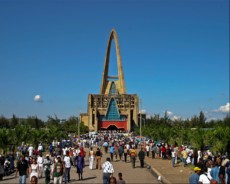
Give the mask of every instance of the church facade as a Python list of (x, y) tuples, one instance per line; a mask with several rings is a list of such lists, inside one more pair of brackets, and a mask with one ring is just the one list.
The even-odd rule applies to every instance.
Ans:
[[(137, 94), (126, 94), (126, 87), (124, 78), (124, 74), (122, 66), (122, 62), (120, 53), (120, 49), (118, 41), (118, 37), (116, 31), (113, 29), (110, 34), (106, 50), (106, 54), (104, 64), (104, 68), (103, 72), (101, 85), (100, 90), (100, 94), (88, 94), (88, 104), (87, 113), (80, 114), (80, 121), (83, 122), (87, 126), (88, 126), (90, 131), (107, 130), (117, 130), (130, 131), (138, 126), (139, 100)], [(114, 39), (117, 59), (118, 76), (109, 76), (109, 61), (111, 44)]]

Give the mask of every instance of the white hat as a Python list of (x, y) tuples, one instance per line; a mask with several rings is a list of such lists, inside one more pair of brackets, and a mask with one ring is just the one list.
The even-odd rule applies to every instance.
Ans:
[(46, 157), (49, 157), (49, 154), (46, 154)]

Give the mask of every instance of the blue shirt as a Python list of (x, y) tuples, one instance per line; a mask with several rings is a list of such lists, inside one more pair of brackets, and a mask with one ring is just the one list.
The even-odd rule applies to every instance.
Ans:
[(220, 167), (216, 166), (215, 167), (211, 169), (210, 175), (212, 176), (213, 180), (219, 181), (217, 182), (220, 183), (219, 174), (219, 168)]
[(112, 145), (110, 148), (110, 153), (114, 153), (115, 149)]
[(192, 174), (189, 178), (189, 184), (199, 184), (199, 175), (196, 173)]

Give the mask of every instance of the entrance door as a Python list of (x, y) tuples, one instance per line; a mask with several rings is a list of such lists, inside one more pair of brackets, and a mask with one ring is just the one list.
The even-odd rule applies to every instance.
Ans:
[(109, 130), (118, 130), (118, 129), (115, 125), (111, 125), (106, 129)]

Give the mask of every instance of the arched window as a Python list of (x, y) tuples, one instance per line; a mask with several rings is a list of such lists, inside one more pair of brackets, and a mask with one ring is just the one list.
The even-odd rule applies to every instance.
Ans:
[(110, 89), (109, 94), (113, 95), (114, 94), (118, 94), (115, 83), (113, 82), (112, 81)]

